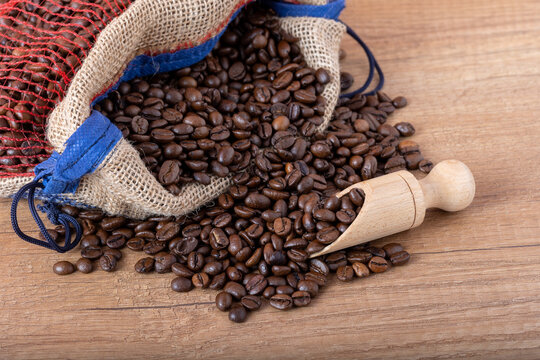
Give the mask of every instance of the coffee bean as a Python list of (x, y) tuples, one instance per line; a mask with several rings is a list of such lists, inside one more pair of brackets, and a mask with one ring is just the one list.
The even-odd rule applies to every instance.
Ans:
[(160, 170), (158, 177), (159, 181), (164, 185), (170, 185), (178, 182), (180, 177), (181, 173), (180, 163), (176, 160), (166, 160), (163, 164)]
[(226, 292), (232, 295), (235, 299), (240, 300), (243, 296), (247, 295), (245, 287), (240, 284), (236, 282), (231, 281), (226, 284), (224, 288), (225, 292)]
[(240, 304), (234, 304), (229, 311), (229, 320), (230, 320), (237, 323), (241, 323), (245, 321), (247, 317), (247, 312), (245, 308)]
[(277, 117), (272, 121), (272, 127), (277, 131), (283, 131), (287, 130), (290, 124), (290, 122), (288, 118), (286, 116), (282, 115)]
[(291, 295), (293, 302), (294, 305), (298, 307), (302, 307), (307, 306), (311, 303), (311, 298), (310, 294), (306, 291), (296, 291)]
[(177, 277), (172, 280), (171, 285), (171, 289), (176, 292), (189, 292), (192, 288), (193, 286), (191, 280), (187, 278), (183, 277)]
[(224, 311), (225, 311), (229, 310), (233, 302), (233, 298), (232, 297), (229, 293), (225, 292), (221, 292), (219, 293), (218, 293), (215, 299), (216, 306), (219, 310)]
[(157, 253), (165, 249), (166, 245), (164, 242), (160, 241), (151, 241), (143, 247), (143, 251), (148, 254), (152, 255)]
[(340, 266), (337, 270), (337, 279), (341, 281), (347, 282), (352, 280), (354, 275), (353, 267), (349, 266)]
[(166, 241), (170, 240), (176, 236), (180, 231), (180, 224), (179, 224), (175, 222), (168, 222), (156, 232), (156, 240), (161, 241)]
[(340, 85), (341, 91), (344, 91), (350, 88), (354, 82), (354, 78), (350, 73), (346, 72), (342, 72), (340, 78)]
[(104, 247), (103, 254), (105, 255), (109, 255), (113, 257), (117, 260), (120, 260), (122, 257), (122, 253), (121, 251), (117, 249), (113, 249), (106, 247), (105, 249)]
[(396, 243), (390, 243), (383, 246), (382, 249), (385, 252), (385, 256), (389, 258), (390, 257), (395, 254), (404, 250), (402, 246), (400, 244)]
[(209, 286), (210, 282), (210, 277), (205, 273), (197, 273), (193, 275), (191, 280), (194, 286), (200, 288), (206, 288)]
[(393, 101), (392, 99), (392, 103), (397, 109), (402, 108), (406, 106), (407, 104), (407, 99), (401, 96), (400, 97), (396, 97)]
[(409, 253), (405, 251), (400, 251), (389, 256), (392, 265), (399, 266), (403, 265), (409, 261), (410, 257)]
[(81, 255), (82, 257), (87, 259), (94, 260), (100, 258), (103, 254), (102, 248), (89, 246), (84, 248), (81, 251)]
[(186, 266), (183, 264), (177, 263), (171, 264), (171, 268), (172, 272), (178, 276), (187, 278), (191, 278), (194, 274), (194, 272)]
[(99, 262), (101, 269), (107, 272), (110, 272), (115, 270), (117, 265), (117, 261), (115, 257), (111, 255), (105, 254), (104, 255), (100, 257)]
[(61, 261), (54, 264), (53, 269), (54, 272), (59, 275), (67, 275), (72, 273), (75, 272), (75, 266), (71, 263), (67, 261)]
[(246, 285), (246, 289), (250, 295), (256, 295), (261, 294), (268, 284), (266, 279), (261, 275), (255, 275), (248, 281)]
[(323, 68), (319, 68), (315, 73), (315, 76), (317, 80), (319, 83), (324, 85), (330, 82), (330, 76), (327, 71)]
[(415, 133), (415, 129), (414, 127), (411, 123), (405, 122), (401, 122), (394, 125), (394, 127), (399, 131), (400, 135), (406, 137), (411, 136)]
[(277, 294), (271, 297), (269, 302), (271, 306), (279, 310), (288, 310), (292, 308), (293, 304), (293, 300), (290, 295), (282, 294)]
[(136, 237), (133, 238), (127, 241), (126, 246), (130, 249), (134, 251), (142, 251), (144, 247), (145, 243), (145, 242), (142, 238)]
[(378, 256), (375, 256), (369, 261), (368, 266), (371, 271), (375, 273), (378, 273), (386, 271), (388, 269), (388, 265), (387, 261), (383, 258)]
[(354, 250), (347, 252), (347, 260), (352, 263), (357, 262), (363, 263), (366, 264), (370, 261), (373, 256), (372, 254), (366, 251)]
[(119, 234), (117, 235), (112, 235), (107, 238), (106, 243), (109, 248), (113, 249), (117, 249), (122, 247), (126, 244), (126, 240), (124, 236), (123, 236)]
[(258, 310), (261, 306), (262, 302), (259, 296), (247, 295), (243, 297), (242, 296), (241, 303), (247, 310), (253, 311)]
[(429, 173), (433, 168), (433, 166), (434, 166), (432, 162), (428, 160), (421, 160), (418, 164), (418, 166), (419, 170), (425, 173)]
[(93, 266), (92, 262), (88, 259), (82, 258), (80, 258), (76, 263), (75, 265), (78, 271), (85, 274), (89, 273), (93, 271)]
[(369, 270), (367, 266), (363, 263), (359, 262), (353, 262), (352, 264), (352, 268), (354, 272), (357, 277), (361, 278), (369, 276)]
[(172, 265), (176, 263), (177, 261), (176, 257), (174, 255), (166, 253), (160, 253), (155, 256), (155, 262), (154, 266), (157, 273), (163, 273), (170, 272), (171, 270)]
[(150, 257), (146, 257), (137, 261), (135, 265), (135, 271), (139, 273), (148, 273), (154, 270), (154, 258)]
[(305, 291), (309, 293), (312, 298), (317, 296), (319, 291), (319, 286), (315, 281), (309, 280), (303, 280), (298, 283), (298, 290), (301, 291)]

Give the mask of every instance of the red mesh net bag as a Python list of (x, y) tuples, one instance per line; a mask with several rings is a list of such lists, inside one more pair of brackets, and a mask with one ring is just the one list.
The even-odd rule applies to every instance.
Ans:
[(101, 0), (95, 1), (67, 0), (2, 0), (0, 4), (0, 177), (0, 195), (5, 196), (11, 195), (23, 184), (32, 179), (34, 166), (46, 160), (54, 150), (45, 138), (46, 120), (54, 108), (64, 97), (73, 77), (81, 66), (101, 31), (113, 20), (124, 12), (132, 2), (131, 0)]

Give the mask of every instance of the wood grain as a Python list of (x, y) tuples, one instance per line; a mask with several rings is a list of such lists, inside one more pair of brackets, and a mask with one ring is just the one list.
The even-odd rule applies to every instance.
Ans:
[[(408, 358), (540, 359), (540, 173), (539, 160), (540, 106), (540, 2), (536, 0), (351, 0), (341, 19), (353, 26), (374, 51), (387, 76), (386, 93), (407, 96), (411, 105), (394, 115), (393, 121), (412, 121), (417, 129), (416, 140), (431, 160), (460, 159), (469, 165), (477, 181), (477, 198), (467, 210), (453, 214), (430, 210), (422, 227), (380, 241), (401, 241), (412, 254), (410, 265), (348, 284), (332, 281), (310, 307), (284, 313), (267, 308), (252, 315), (246, 324), (233, 324), (214, 307), (212, 291), (194, 291), (188, 294), (173, 293), (169, 288), (171, 276), (137, 275), (132, 269), (137, 257), (131, 252), (114, 275), (101, 272), (60, 277), (51, 272), (52, 263), (60, 259), (76, 260), (77, 254), (60, 255), (25, 243), (11, 234), (7, 199), (1, 201), (0, 294), (0, 359), (89, 358), (187, 358), (345, 359)], [(349, 38), (343, 44), (349, 55), (343, 67), (359, 78), (365, 76), (366, 60)], [(24, 229), (31, 230), (28, 213), (22, 212)]]

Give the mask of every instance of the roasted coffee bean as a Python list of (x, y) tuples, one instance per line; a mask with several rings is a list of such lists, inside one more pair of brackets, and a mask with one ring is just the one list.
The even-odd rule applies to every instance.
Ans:
[(261, 275), (255, 275), (248, 281), (246, 285), (246, 289), (250, 295), (256, 295), (261, 294), (266, 287), (268, 283), (266, 279)]
[(108, 254), (104, 254), (104, 255), (100, 257), (99, 262), (100, 268), (105, 271), (107, 272), (111, 272), (115, 270), (117, 265), (117, 261), (116, 257), (113, 256)]
[(347, 282), (352, 280), (354, 275), (353, 267), (349, 266), (340, 266), (337, 270), (337, 279), (341, 281)]
[(74, 265), (70, 262), (66, 261), (62, 261), (55, 263), (53, 266), (53, 270), (56, 274), (61, 275), (67, 275), (72, 273), (76, 270)]
[(93, 271), (93, 266), (92, 262), (88, 259), (82, 258), (80, 258), (76, 263), (75, 265), (78, 271), (82, 273), (89, 273)]
[(394, 127), (398, 130), (400, 135), (406, 137), (414, 135), (415, 131), (415, 130), (414, 126), (410, 123), (406, 122), (401, 122), (394, 125)]
[(277, 294), (271, 297), (269, 302), (271, 306), (277, 309), (282, 310), (288, 310), (292, 308), (293, 304), (293, 300), (291, 296), (284, 294)]
[(341, 91), (344, 91), (350, 88), (354, 82), (354, 78), (350, 73), (346, 72), (342, 72), (340, 76), (340, 87)]
[(122, 257), (122, 253), (121, 251), (117, 249), (113, 249), (106, 247), (105, 247), (103, 251), (103, 254), (112, 256), (117, 259), (115, 260), (120, 260)]
[(370, 252), (359, 250), (352, 250), (347, 252), (347, 260), (351, 263), (358, 262), (366, 264), (370, 261), (373, 256)]
[(384, 249), (385, 255), (388, 259), (389, 258), (393, 255), (404, 250), (402, 246), (400, 244), (396, 243), (391, 243), (384, 245), (382, 248), (383, 251)]
[(388, 265), (387, 261), (383, 258), (378, 256), (375, 256), (369, 261), (368, 266), (371, 271), (375, 273), (380, 273), (385, 271), (388, 269)]
[(391, 264), (397, 266), (398, 266), (406, 264), (409, 261), (410, 257), (409, 253), (405, 251), (400, 251), (389, 256)]
[(145, 245), (145, 241), (142, 238), (136, 237), (133, 238), (127, 241), (126, 246), (130, 249), (134, 251), (142, 251)]
[(103, 254), (103, 250), (99, 247), (93, 247), (89, 246), (84, 248), (81, 251), (81, 255), (82, 257), (87, 259), (94, 260), (100, 258)]
[(297, 307), (301, 307), (308, 306), (311, 302), (311, 298), (310, 294), (306, 291), (296, 291), (291, 295), (293, 302), (293, 304)]
[(191, 290), (193, 286), (192, 282), (190, 279), (183, 277), (177, 277), (172, 280), (171, 285), (171, 289), (176, 292), (187, 292)]
[(191, 280), (194, 286), (198, 288), (206, 288), (209, 286), (210, 282), (211, 281), (209, 276), (205, 273), (197, 273), (193, 275)]
[(399, 96), (400, 97), (396, 97), (393, 101), (392, 99), (392, 103), (397, 109), (402, 108), (406, 106), (407, 105), (407, 101), (405, 97)]
[[(80, 244), (81, 248), (92, 247), (99, 247), (101, 243), (101, 242), (98, 236), (94, 235), (83, 235)], [(52, 231), (48, 230), (46, 230), (50, 233)]]
[(429, 173), (433, 168), (433, 163), (429, 160), (421, 160), (418, 165), (419, 170), (425, 173)]
[(225, 311), (229, 310), (233, 302), (233, 298), (232, 297), (229, 293), (225, 292), (221, 292), (219, 293), (218, 293), (215, 299), (216, 306), (219, 310), (224, 311)]
[(336, 271), (338, 267), (347, 265), (347, 260), (346, 255), (342, 252), (336, 252), (327, 256), (326, 261), (326, 263), (331, 271)]
[(361, 278), (369, 276), (369, 270), (367, 266), (363, 263), (359, 262), (353, 262), (352, 264), (352, 268), (354, 272), (357, 277)]
[(151, 241), (143, 247), (143, 251), (148, 254), (152, 254), (150, 255), (156, 254), (165, 249), (166, 245), (166, 243), (161, 241)]
[(374, 256), (383, 257), (385, 257), (386, 254), (384, 250), (381, 248), (373, 246), (367, 246), (362, 250), (364, 250), (370, 253)]
[(156, 240), (161, 241), (161, 242), (170, 240), (179, 234), (179, 233), (181, 229), (179, 224), (175, 222), (169, 222), (165, 224), (156, 232)]
[(230, 320), (237, 323), (241, 323), (245, 321), (247, 317), (247, 312), (245, 308), (242, 304), (234, 304), (229, 311), (229, 320)]
[(324, 85), (330, 82), (331, 78), (329, 74), (325, 69), (321, 68), (320, 68), (315, 72), (315, 76), (317, 80), (320, 84)]
[(244, 296), (247, 294), (246, 289), (240, 284), (236, 282), (231, 281), (226, 284), (224, 288), (225, 292), (226, 292), (232, 295), (235, 299), (239, 300)]
[(154, 270), (154, 258), (150, 257), (146, 257), (137, 261), (135, 265), (135, 271), (139, 273), (148, 273)]
[(243, 297), (242, 298), (240, 303), (248, 310), (253, 311), (258, 310), (261, 306), (262, 302), (259, 296), (247, 295)]
[(319, 291), (319, 286), (315, 281), (309, 280), (303, 280), (298, 283), (298, 290), (308, 292), (312, 298), (317, 296)]
[(107, 246), (112, 249), (116, 249), (121, 248), (126, 244), (126, 240), (124, 236), (120, 235), (112, 235), (107, 238), (106, 243)]
[(111, 231), (116, 229), (124, 225), (126, 221), (126, 219), (122, 217), (111, 217), (107, 218), (104, 218), (101, 222), (100, 224), (102, 229), (106, 231)]
[(171, 254), (165, 253), (158, 253), (155, 257), (155, 262), (154, 266), (157, 273), (163, 273), (170, 272), (171, 270), (172, 265), (177, 262), (177, 260), (175, 256)]
[(191, 278), (194, 274), (194, 272), (186, 266), (183, 264), (177, 263), (171, 264), (171, 268), (172, 272), (178, 276), (187, 278)]

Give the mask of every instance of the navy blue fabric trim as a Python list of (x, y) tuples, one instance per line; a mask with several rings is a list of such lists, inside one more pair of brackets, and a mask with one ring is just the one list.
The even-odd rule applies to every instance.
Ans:
[(64, 193), (74, 193), (78, 186), (80, 179), (85, 175), (94, 172), (122, 137), (121, 131), (107, 118), (97, 111), (93, 111), (91, 115), (85, 121), (73, 134), (66, 142), (64, 152), (61, 154), (54, 152), (50, 158), (35, 167), (36, 181), (42, 179), (45, 186), (43, 190), (43, 194), (54, 195)]
[(336, 20), (339, 18), (340, 14), (345, 7), (345, 0), (331, 0), (325, 5), (315, 5), (295, 4), (272, 0), (262, 0), (261, 2), (265, 5), (271, 8), (281, 17), (291, 16), (292, 17), (302, 17), (306, 16), (323, 18)]
[(385, 80), (384, 74), (373, 54), (369, 48), (354, 31), (354, 30), (347, 25), (342, 22), (347, 28), (347, 32), (357, 43), (361, 45), (368, 59), (369, 65), (369, 73), (367, 78), (365, 82), (361, 87), (354, 91), (345, 94), (341, 94), (340, 97), (345, 97), (350, 98), (357, 94), (362, 93), (369, 88), (373, 81), (374, 75), (375, 70), (378, 76), (378, 82), (376, 86), (370, 91), (363, 94), (368, 96), (375, 94), (383, 88)]
[[(202, 44), (192, 48), (184, 49), (171, 53), (166, 53), (153, 56), (147, 55), (140, 55), (134, 58), (128, 65), (122, 76), (117, 83), (93, 101), (91, 105), (92, 106), (104, 99), (110, 92), (116, 90), (121, 83), (129, 81), (135, 78), (147, 76), (155, 74), (177, 70), (194, 64), (205, 58), (215, 46), (227, 28), (226, 26), (219, 34)], [(230, 21), (234, 20), (244, 7), (242, 7), (233, 14)]]
[[(54, 204), (45, 202), (41, 205), (35, 206), (35, 190), (43, 188), (44, 185), (38, 181), (32, 181), (21, 188), (13, 198), (11, 209), (11, 219), (12, 227), (15, 233), (24, 240), (30, 243), (44, 247), (62, 253), (66, 252), (76, 247), (80, 240), (83, 232), (79, 223), (71, 216), (61, 212)], [(28, 191), (28, 204), (30, 212), (36, 223), (45, 241), (26, 235), (19, 227), (17, 216), (17, 207), (20, 200), (25, 196)], [(59, 246), (49, 234), (37, 211), (38, 210), (47, 214), (49, 221), (55, 225), (62, 225), (65, 230), (64, 246)], [(71, 226), (75, 229), (76, 234), (74, 239), (71, 239)]]

